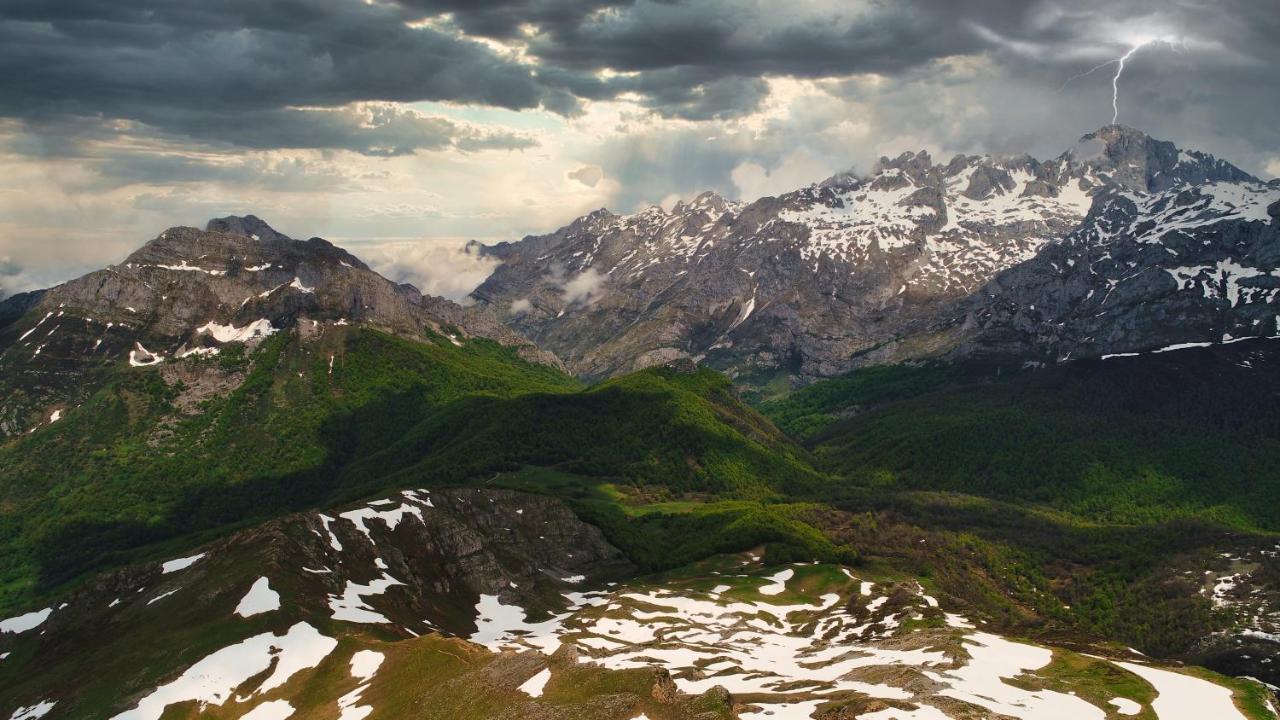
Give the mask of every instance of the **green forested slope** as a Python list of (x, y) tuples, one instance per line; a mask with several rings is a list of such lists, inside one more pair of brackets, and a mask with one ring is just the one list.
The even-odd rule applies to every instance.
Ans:
[(586, 389), (555, 369), (525, 362), (495, 343), (472, 339), (459, 348), (442, 336), (416, 342), (365, 329), (333, 327), (316, 339), (301, 341), (294, 332), (274, 335), (247, 357), (233, 352), (199, 362), (248, 373), (236, 390), (206, 398), (197, 412), (178, 413), (175, 408), (185, 388), (181, 382), (165, 382), (154, 368), (120, 368), (93, 398), (58, 422), (0, 448), (0, 605), (23, 600), (91, 569), (124, 561), (138, 548), (160, 541), (195, 542), (200, 534), (294, 510), (354, 498), (388, 488), (473, 481), (526, 466), (544, 466), (602, 481), (768, 500), (787, 490), (820, 482), (801, 451), (767, 421), (737, 400), (727, 380), (712, 371), (651, 370)]
[(885, 490), (945, 490), (1049, 507), (1092, 521), (1140, 525), (1190, 516), (1244, 529), (1280, 531), (1280, 368), (1274, 341), (1260, 340), (1210, 348), (1105, 360), (1083, 361), (997, 379), (959, 368), (876, 368), (808, 388), (762, 409), (786, 428), (808, 439), (821, 468), (854, 485)]

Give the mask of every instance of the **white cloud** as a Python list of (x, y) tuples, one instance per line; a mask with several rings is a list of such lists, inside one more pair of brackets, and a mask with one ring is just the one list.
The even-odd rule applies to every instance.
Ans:
[(598, 272), (593, 268), (586, 268), (582, 272), (566, 281), (561, 285), (566, 303), (570, 304), (580, 301), (590, 303), (606, 279), (606, 276)]
[(511, 303), (509, 310), (512, 315), (519, 315), (529, 312), (532, 308), (531, 302), (527, 299), (522, 298), (516, 300)]
[(40, 288), (44, 285), (39, 279), (31, 276), (24, 269), (13, 263), (9, 257), (0, 255), (0, 300), (16, 293)]
[(464, 300), (471, 291), (487, 278), (499, 261), (468, 251), (466, 246), (459, 243), (423, 240), (416, 242), (399, 242), (379, 244), (352, 250), (375, 270), (395, 282), (410, 283), (426, 294), (441, 296), (457, 301)]
[(577, 181), (588, 187), (595, 187), (604, 177), (603, 169), (597, 165), (586, 165), (568, 173), (568, 177)]
[[(202, 226), (210, 217), (254, 213), (293, 238), (324, 237), (348, 249), (397, 281), (412, 282), (425, 292), (460, 298), (486, 277), (493, 265), (460, 251), (469, 238), (492, 243), (554, 228), (606, 204), (617, 183), (603, 177), (591, 188), (567, 174), (584, 165), (564, 145), (564, 136), (554, 138), (555, 151), (465, 153), (454, 150), (390, 158), (366, 157), (351, 152), (306, 150), (192, 154), (170, 143), (109, 136), (87, 144), (76, 155), (43, 155), (22, 151), (38, 140), (18, 124), (0, 120), (0, 251), (10, 269), (2, 293), (46, 287), (119, 261), (169, 226)], [(111, 170), (122, 157), (136, 170), (127, 175)]]
[(1280, 155), (1271, 159), (1266, 165), (1264, 169), (1267, 175), (1272, 178), (1280, 178)]
[(740, 199), (750, 201), (766, 196), (774, 196), (818, 182), (837, 173), (841, 168), (834, 164), (830, 158), (819, 158), (810, 151), (803, 148), (784, 156), (779, 164), (771, 168), (767, 168), (756, 162), (750, 161), (738, 164), (731, 172), (731, 178)]

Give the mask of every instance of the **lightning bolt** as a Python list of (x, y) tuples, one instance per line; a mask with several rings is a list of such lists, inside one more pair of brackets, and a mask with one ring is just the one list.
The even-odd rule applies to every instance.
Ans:
[(1116, 124), (1118, 120), (1118, 84), (1126, 63), (1137, 51), (1152, 41), (1151, 40), (1141, 41), (1133, 46), (1123, 55), (1115, 61), (1117, 65), (1115, 73), (1112, 80), (1113, 94), (1113, 116), (1112, 125)]
[(1093, 67), (1088, 70), (1073, 76), (1063, 82), (1059, 89), (1060, 94), (1069, 84), (1074, 81), (1086, 77), (1107, 66), (1119, 61), (1116, 59), (1110, 59)]
[(1071, 82), (1088, 76), (1104, 68), (1114, 64), (1116, 69), (1112, 79), (1113, 99), (1112, 103), (1113, 111), (1112, 125), (1118, 122), (1118, 104), (1119, 90), (1118, 85), (1126, 64), (1138, 50), (1155, 42), (1168, 42), (1176, 49), (1171, 40), (1161, 38), (1139, 39), (1120, 57), (1107, 60), (1083, 72), (1068, 78), (1059, 89), (1061, 93)]

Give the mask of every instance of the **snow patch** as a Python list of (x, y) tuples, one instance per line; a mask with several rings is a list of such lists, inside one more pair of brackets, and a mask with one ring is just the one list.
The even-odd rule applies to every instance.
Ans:
[(222, 276), (226, 274), (226, 270), (210, 270), (194, 266), (188, 265), (184, 258), (179, 265), (163, 265), (163, 264), (151, 266), (174, 271), (184, 271), (199, 272), (214, 276)]
[(151, 605), (172, 595), (182, 589), (178, 588), (173, 590), (163, 593), (147, 601), (147, 605)]
[(264, 318), (254, 321), (243, 327), (237, 328), (231, 325), (222, 325), (211, 321), (195, 330), (195, 334), (210, 334), (218, 343), (237, 342), (246, 342), (256, 338), (268, 336), (278, 331), (269, 320)]
[(294, 709), (287, 701), (281, 700), (273, 700), (264, 703), (256, 707), (241, 717), (240, 720), (285, 720), (293, 715)]
[(265, 693), (281, 686), (299, 671), (316, 666), (337, 646), (337, 640), (323, 635), (304, 621), (291, 627), (283, 636), (265, 632), (214, 652), (188, 668), (180, 677), (158, 688), (141, 700), (135, 708), (116, 715), (112, 720), (159, 720), (169, 705), (193, 700), (201, 707), (224, 704), (236, 689), (251, 678), (274, 667), (274, 671), (252, 693)]
[(518, 689), (533, 698), (541, 697), (544, 689), (551, 676), (550, 668), (542, 670), (520, 685)]
[(939, 694), (984, 707), (994, 713), (1026, 718), (1071, 718), (1104, 720), (1105, 712), (1075, 696), (1049, 690), (1027, 691), (1004, 682), (1003, 678), (1011, 678), (1048, 665), (1052, 659), (1052, 652), (1045, 648), (1010, 641), (988, 633), (976, 632), (966, 636), (965, 649), (972, 660), (959, 668), (936, 673), (926, 671), (925, 675), (933, 679), (951, 682), (951, 686), (943, 690)]
[(17, 708), (11, 716), (10, 720), (36, 720), (47, 714), (55, 705), (57, 701), (49, 701), (45, 700), (31, 706), (21, 707)]
[(1130, 716), (1139, 714), (1142, 709), (1142, 705), (1132, 700), (1125, 698), (1118, 697), (1107, 701), (1116, 708), (1116, 712), (1122, 715)]
[(1153, 353), (1161, 353), (1185, 349), (1210, 347), (1213, 343), (1209, 342), (1189, 342), (1170, 345), (1153, 351)]
[(333, 619), (356, 623), (390, 623), (386, 617), (372, 610), (365, 602), (364, 597), (384, 594), (389, 587), (405, 584), (384, 572), (382, 576), (364, 585), (347, 580), (343, 596), (329, 596), (329, 604)]
[(53, 611), (51, 607), (10, 618), (0, 621), (0, 633), (21, 633), (36, 628), (45, 622)]
[(402, 519), (407, 515), (415, 515), (421, 523), (423, 518), (421, 508), (406, 504), (402, 504), (395, 508), (388, 510), (378, 510), (371, 506), (368, 506), (339, 514), (340, 517), (351, 522), (367, 537), (372, 539), (366, 521), (375, 519), (380, 520), (386, 525), (389, 531), (393, 531)]
[(136, 367), (143, 367), (157, 364), (163, 360), (163, 355), (158, 353), (153, 353), (142, 346), (140, 342), (135, 341), (135, 349), (130, 351), (129, 358), (130, 365)]
[(362, 681), (366, 681), (372, 678), (384, 660), (384, 656), (376, 651), (366, 650), (361, 650), (353, 654), (350, 664), (352, 676)]
[(188, 557), (180, 558), (168, 561), (163, 563), (161, 568), (162, 574), (167, 574), (188, 568), (189, 567), (204, 557), (207, 553), (201, 553)]
[(235, 609), (235, 613), (246, 618), (255, 615), (280, 609), (280, 595), (269, 587), (269, 579), (262, 575), (253, 585), (243, 598)]
[(30, 329), (21, 335), (19, 339), (19, 342), (23, 341), (44, 323), (50, 317), (54, 315), (54, 313), (50, 311)]
[(506, 647), (512, 647), (507, 639), (514, 636), (522, 636), (531, 644), (549, 655), (561, 644), (557, 634), (561, 622), (567, 615), (559, 615), (541, 623), (529, 623), (524, 609), (518, 606), (503, 604), (496, 595), (482, 594), (476, 607), (477, 617), (475, 621), (478, 630), (468, 639), (497, 652)]
[(339, 720), (362, 720), (374, 711), (372, 706), (360, 706), (356, 705), (363, 693), (368, 687), (368, 682), (376, 672), (383, 660), (383, 654), (372, 651), (362, 650), (355, 653), (351, 659), (351, 675), (363, 682), (356, 689), (338, 699), (338, 705), (340, 713)]
[(1160, 720), (1202, 720), (1209, 717), (1218, 720), (1245, 720), (1244, 716), (1234, 706), (1231, 690), (1202, 679), (1171, 671), (1135, 663), (1116, 661), (1115, 664), (1137, 675), (1154, 687), (1158, 696), (1150, 705)]
[(330, 546), (336, 551), (340, 552), (344, 549), (337, 537), (333, 532), (330, 526), (336, 519), (323, 514), (318, 514), (323, 526), (328, 536)]
[[(482, 595), (477, 606), (477, 631), (470, 639), (494, 651), (532, 649), (551, 654), (561, 643), (575, 645), (588, 661), (614, 670), (658, 665), (669, 668), (681, 692), (697, 694), (719, 684), (736, 695), (755, 695), (763, 709), (742, 716), (767, 720), (809, 717), (825, 698), (787, 696), (791, 693), (827, 694), (852, 691), (883, 700), (909, 700), (919, 706), (911, 712), (890, 708), (866, 716), (878, 719), (944, 720), (948, 717), (902, 687), (850, 679), (851, 671), (873, 667), (913, 669), (937, 684), (937, 693), (977, 705), (989, 712), (1029, 720), (1037, 718), (1104, 719), (1105, 711), (1068, 692), (1020, 689), (1006, 680), (1043, 668), (1052, 661), (1052, 650), (975, 631), (972, 623), (957, 615), (946, 615), (946, 626), (956, 628), (964, 648), (958, 657), (935, 648), (902, 649), (876, 642), (884, 629), (898, 627), (902, 613), (865, 621), (844, 608), (847, 597), (831, 593), (796, 604), (776, 605), (769, 601), (727, 602), (720, 594), (731, 586), (719, 585), (710, 591), (669, 586), (567, 594), (571, 611), (534, 624), (520, 607), (503, 604), (495, 595)], [(915, 608), (936, 607), (917, 585)], [(775, 574), (768, 579), (783, 587), (802, 566), (792, 566), (792, 575)], [(529, 680), (527, 691), (534, 697), (545, 685), (544, 677)], [(885, 613), (885, 596), (873, 596), (869, 604)], [(873, 592), (873, 584), (852, 585), (853, 593)], [(604, 607), (603, 611), (575, 613), (587, 607)], [(801, 584), (790, 589), (804, 596)]]
[(760, 587), (758, 591), (761, 595), (774, 596), (783, 592), (786, 587), (786, 581), (791, 579), (794, 575), (794, 569), (788, 568), (768, 578), (770, 580), (770, 584)]

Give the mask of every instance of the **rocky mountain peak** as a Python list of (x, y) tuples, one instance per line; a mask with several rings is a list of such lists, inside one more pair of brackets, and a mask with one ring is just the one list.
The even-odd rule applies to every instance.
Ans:
[(1097, 173), (1103, 181), (1131, 192), (1148, 193), (1164, 191), (1180, 185), (1213, 182), (1258, 182), (1257, 178), (1227, 162), (1203, 152), (1181, 150), (1172, 142), (1154, 139), (1142, 131), (1126, 126), (1112, 124), (1083, 136), (1078, 143), (1066, 156), (1086, 170)]
[(677, 202), (671, 213), (678, 215), (693, 212), (708, 211), (714, 213), (723, 213), (728, 209), (731, 203), (726, 199), (713, 191), (705, 191), (687, 203), (682, 200)]
[(888, 169), (895, 169), (914, 176), (921, 176), (931, 171), (934, 167), (931, 157), (926, 150), (904, 152), (895, 158), (891, 159), (883, 155), (876, 164), (876, 174)]
[(186, 269), (213, 268), (214, 274), (235, 274), (246, 269), (290, 269), (298, 266), (329, 265), (369, 271), (369, 267), (350, 253), (321, 238), (315, 237), (305, 241), (295, 240), (275, 230), (263, 220), (251, 215), (244, 217), (231, 216), (210, 220), (204, 231), (190, 227), (171, 227), (127, 257), (124, 265), (153, 266), (177, 270)]
[(486, 337), (515, 348), (528, 359), (558, 366), (558, 359), (538, 350), (483, 309), (464, 307), (386, 279), (346, 251), (318, 237), (299, 242), (277, 232), (259, 218), (250, 216), (212, 219), (205, 230), (189, 227), (170, 227), (117, 265), (99, 270), (50, 289), (0, 303), (0, 368), (14, 386), (0, 386), (0, 437), (25, 429), (33, 410), (47, 414), (46, 402), (53, 397), (63, 402), (93, 388), (84, 378), (111, 365), (148, 366), (219, 354), (227, 343), (254, 344), (279, 332), (296, 332), (301, 337), (314, 337), (326, 327), (363, 325), (417, 340), (445, 334), (458, 344), (466, 337)]
[(285, 241), (293, 241), (290, 237), (278, 232), (267, 223), (253, 214), (245, 216), (228, 216), (209, 220), (205, 227), (206, 231), (249, 237), (262, 242)]
[(575, 221), (581, 223), (585, 226), (606, 222), (616, 217), (616, 214), (606, 208), (602, 207), (582, 217)]
[(1141, 130), (1120, 124), (1110, 124), (1082, 136), (1080, 141), (1096, 140), (1102, 142), (1111, 156), (1122, 154), (1126, 149), (1136, 147), (1142, 148), (1151, 143), (1160, 143)]

